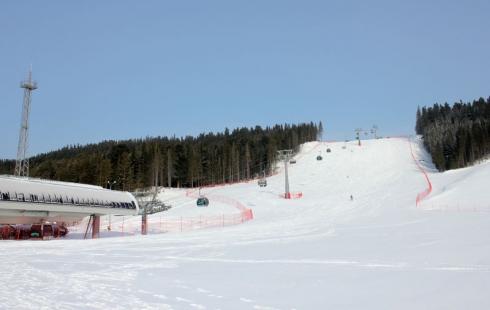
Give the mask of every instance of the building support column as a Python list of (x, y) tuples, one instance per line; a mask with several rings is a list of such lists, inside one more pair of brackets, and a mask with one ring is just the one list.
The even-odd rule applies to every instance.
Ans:
[(91, 214), (92, 220), (92, 239), (96, 239), (99, 238), (100, 226), (100, 215), (97, 215), (93, 214), (92, 216)]

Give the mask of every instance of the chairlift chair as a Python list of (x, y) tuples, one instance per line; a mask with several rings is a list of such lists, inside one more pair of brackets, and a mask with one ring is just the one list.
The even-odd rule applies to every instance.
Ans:
[(265, 169), (263, 172), (263, 176), (259, 179), (258, 184), (261, 187), (266, 187), (267, 185), (266, 174)]
[(267, 185), (267, 180), (265, 178), (261, 178), (258, 182), (258, 185), (261, 187), (266, 187)]

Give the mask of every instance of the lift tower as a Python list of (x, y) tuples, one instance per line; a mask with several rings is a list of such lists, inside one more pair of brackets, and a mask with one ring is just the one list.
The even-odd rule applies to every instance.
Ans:
[(364, 129), (358, 128), (356, 129), (355, 130), (356, 134), (356, 138), (358, 141), (358, 145), (361, 146), (360, 133), (364, 131), (362, 130)]
[(21, 124), (18, 147), (14, 176), (29, 177), (29, 161), (27, 157), (28, 136), (29, 118), (32, 91), (37, 89), (37, 83), (32, 80), (32, 67), (29, 72), (28, 79), (20, 83), (20, 87), (24, 89), (24, 95), (22, 115)]
[(285, 192), (284, 197), (287, 199), (291, 199), (291, 195), (289, 187), (288, 167), (288, 163), (292, 155), (293, 151), (294, 150), (289, 149), (287, 150), (279, 150), (277, 151), (278, 159), (284, 161), (285, 177)]

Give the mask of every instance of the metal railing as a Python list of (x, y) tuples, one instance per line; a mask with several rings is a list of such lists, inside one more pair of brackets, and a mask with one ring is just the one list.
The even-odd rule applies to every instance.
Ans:
[(32, 203), (47, 204), (51, 204), (70, 205), (84, 207), (112, 208), (125, 209), (136, 209), (136, 205), (134, 201), (129, 202), (111, 201), (106, 201), (95, 199), (90, 199), (74, 197), (70, 197), (61, 195), (53, 194), (54, 195), (48, 194), (30, 194), (5, 192), (0, 190), (0, 201), (17, 202)]

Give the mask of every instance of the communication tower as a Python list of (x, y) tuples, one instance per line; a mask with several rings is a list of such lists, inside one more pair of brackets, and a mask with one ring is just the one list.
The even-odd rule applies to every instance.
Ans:
[(21, 82), (20, 87), (24, 89), (23, 109), (22, 111), (21, 126), (20, 130), (18, 148), (14, 176), (29, 177), (29, 161), (27, 157), (28, 137), (29, 117), (31, 102), (32, 91), (37, 89), (37, 83), (32, 80), (32, 67), (29, 72), (28, 79)]

